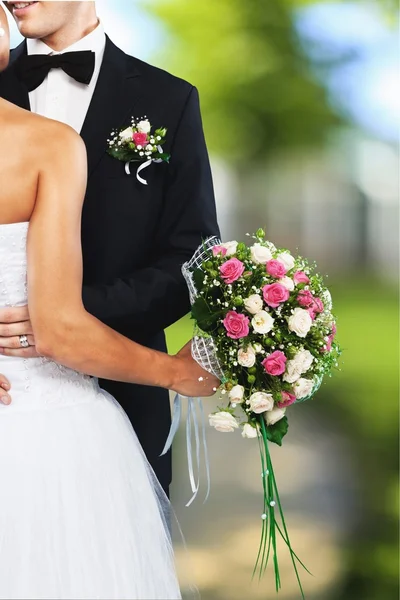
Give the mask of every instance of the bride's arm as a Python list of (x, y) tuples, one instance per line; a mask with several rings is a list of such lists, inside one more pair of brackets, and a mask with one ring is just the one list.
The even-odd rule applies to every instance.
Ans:
[(40, 152), (39, 161), (43, 166), (39, 174), (36, 204), (31, 219), (28, 236), (28, 294), (30, 315), (37, 348), (39, 353), (73, 369), (98, 377), (163, 387), (179, 391), (184, 394), (211, 395), (214, 381), (210, 375), (207, 381), (199, 383), (198, 378), (205, 373), (189, 358), (187, 350), (182, 356), (174, 357), (141, 346), (118, 334), (85, 311), (81, 297), (82, 288), (81, 213), (86, 184), (86, 152), (82, 140), (71, 129), (49, 122), (49, 131), (43, 131), (40, 138), (50, 141)]

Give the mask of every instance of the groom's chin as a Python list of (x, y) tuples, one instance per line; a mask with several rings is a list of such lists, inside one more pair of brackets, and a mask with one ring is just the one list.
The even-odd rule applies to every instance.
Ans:
[(44, 35), (43, 28), (44, 22), (40, 15), (40, 11), (42, 7), (43, 2), (38, 1), (34, 2), (19, 2), (13, 1), (4, 3), (12, 15), (20, 32), (24, 37), (31, 38), (39, 38)]

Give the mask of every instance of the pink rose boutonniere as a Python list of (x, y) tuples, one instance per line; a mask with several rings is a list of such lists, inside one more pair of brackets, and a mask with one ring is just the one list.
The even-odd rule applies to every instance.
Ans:
[(136, 176), (140, 183), (147, 185), (147, 181), (140, 176), (140, 172), (152, 163), (169, 162), (170, 155), (164, 152), (162, 146), (165, 142), (167, 132), (167, 128), (160, 128), (152, 132), (152, 127), (150, 121), (145, 117), (139, 120), (132, 118), (131, 125), (118, 131), (113, 131), (108, 141), (108, 148), (107, 153), (111, 156), (125, 163), (125, 171), (130, 176), (130, 162), (137, 162), (141, 163), (137, 169)]

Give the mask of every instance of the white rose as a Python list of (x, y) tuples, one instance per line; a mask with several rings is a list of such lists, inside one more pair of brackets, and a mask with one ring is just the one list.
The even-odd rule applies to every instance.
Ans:
[(264, 414), (264, 418), (267, 424), (268, 425), (272, 425), (276, 423), (280, 420), (285, 416), (286, 408), (283, 408), (275, 407), (270, 411), (269, 411)]
[(266, 247), (258, 243), (256, 243), (250, 248), (251, 252), (251, 257), (252, 261), (256, 264), (265, 264), (272, 259), (272, 254), (270, 250)]
[(295, 356), (293, 360), (300, 365), (302, 373), (307, 372), (310, 368), (314, 360), (314, 358), (311, 353), (307, 350), (302, 349)]
[(298, 380), (301, 376), (302, 372), (301, 364), (293, 360), (289, 360), (286, 364), (286, 370), (283, 376), (283, 380), (289, 383), (293, 383)]
[(293, 313), (290, 317), (288, 321), (288, 326), (289, 330), (295, 333), (299, 337), (305, 338), (310, 330), (312, 323), (312, 319), (310, 315), (307, 310), (298, 307), (295, 308)]
[(254, 350), (256, 353), (257, 354), (262, 353), (263, 349), (262, 345), (258, 343), (255, 343), (253, 346)]
[(263, 307), (263, 301), (261, 297), (257, 294), (253, 294), (244, 300), (244, 305), (247, 311), (252, 314), (254, 315), (261, 311)]
[(226, 256), (229, 256), (235, 254), (237, 250), (238, 242), (236, 241), (231, 241), (223, 243), (220, 245), (227, 250)]
[(264, 311), (259, 311), (253, 318), (251, 322), (254, 330), (256, 333), (265, 334), (272, 330), (274, 324), (274, 320), (268, 312)]
[(284, 287), (290, 291), (293, 291), (295, 286), (294, 285), (294, 281), (289, 277), (286, 276), (278, 280), (278, 284), (279, 283), (284, 286)]
[(228, 412), (223, 411), (209, 415), (209, 422), (210, 426), (214, 427), (217, 431), (224, 432), (233, 432), (237, 427), (238, 429), (238, 424), (234, 416)]
[(234, 403), (240, 403), (243, 401), (244, 397), (244, 387), (240, 385), (235, 385), (230, 391), (228, 396), (229, 396), (230, 401)]
[(147, 120), (143, 120), (138, 123), (136, 127), (139, 133), (149, 133), (151, 129), (151, 125), (149, 121)]
[(281, 262), (286, 268), (287, 272), (288, 271), (294, 268), (295, 264), (295, 260), (291, 254), (287, 252), (283, 252), (285, 253), (282, 253), (277, 256), (277, 260)]
[(250, 407), (253, 412), (257, 414), (263, 413), (263, 412), (272, 410), (274, 406), (274, 401), (272, 395), (264, 392), (256, 392), (251, 395), (250, 400)]
[(238, 350), (238, 363), (242, 366), (247, 368), (251, 367), (255, 364), (256, 360), (256, 355), (254, 350), (252, 346), (250, 345), (245, 349), (242, 348)]
[(131, 127), (129, 127), (120, 132), (119, 136), (122, 140), (127, 141), (132, 141), (133, 132)]
[(294, 392), (297, 399), (301, 399), (306, 397), (310, 395), (314, 386), (314, 382), (311, 380), (304, 378), (300, 378), (295, 382), (294, 387)]
[(247, 423), (243, 426), (242, 433), (242, 437), (245, 438), (256, 438), (259, 434), (256, 427), (253, 426), (248, 423)]

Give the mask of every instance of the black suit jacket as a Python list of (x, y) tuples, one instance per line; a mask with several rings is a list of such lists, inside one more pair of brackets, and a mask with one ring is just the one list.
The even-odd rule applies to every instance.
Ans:
[[(107, 38), (104, 57), (99, 77), (81, 134), (86, 144), (88, 156), (88, 184), (82, 219), (82, 239), (84, 270), (83, 300), (87, 310), (117, 331), (151, 348), (165, 351), (164, 329), (189, 311), (189, 301), (185, 283), (181, 274), (181, 267), (205, 237), (218, 234), (212, 179), (202, 127), (197, 90), (188, 83), (166, 72), (125, 54)], [(168, 391), (101, 380), (102, 386), (116, 397), (127, 413), (143, 447), (163, 487), (167, 489), (171, 479), (171, 456), (159, 457), (170, 427), (170, 413)], [(128, 126), (132, 117), (145, 117), (149, 119), (153, 127), (166, 127), (168, 131), (164, 149), (171, 154), (170, 163), (153, 164), (141, 174), (148, 182), (147, 187), (136, 179), (136, 163), (131, 164), (131, 177), (125, 173), (124, 164), (106, 154), (108, 137), (113, 129)], [(27, 49), (23, 43), (12, 52), (10, 66), (0, 77), (0, 95), (24, 108), (29, 109), (28, 91), (15, 75), (15, 62)]]

